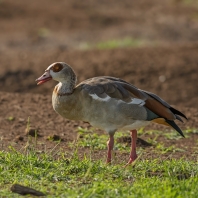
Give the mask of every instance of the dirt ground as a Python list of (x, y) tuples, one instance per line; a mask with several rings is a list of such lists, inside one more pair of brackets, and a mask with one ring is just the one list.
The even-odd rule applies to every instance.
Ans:
[[(9, 144), (19, 149), (26, 145), (28, 137), (25, 133), (28, 117), (30, 118), (30, 124), (33, 129), (38, 129), (39, 134), (38, 138), (42, 149), (52, 149), (57, 142), (49, 141), (47, 137), (57, 135), (63, 140), (58, 147), (68, 150), (68, 143), (77, 139), (77, 126), (91, 127), (83, 122), (70, 121), (62, 118), (53, 111), (51, 103), (51, 96), (55, 82), (51, 81), (41, 86), (37, 86), (35, 81), (51, 63), (58, 61), (65, 61), (74, 68), (78, 77), (78, 82), (91, 77), (105, 75), (119, 77), (131, 83), (140, 88), (157, 94), (169, 103), (184, 113), (189, 118), (184, 124), (178, 123), (182, 129), (191, 128), (198, 129), (198, 90), (197, 86), (198, 72), (198, 5), (196, 1), (172, 0), (163, 1), (151, 0), (132, 1), (128, 0), (120, 1), (87, 1), (60, 0), (56, 1), (46, 0), (25, 1), (21, 0), (15, 1), (0, 1), (0, 110), (0, 143), (2, 149), (6, 149)], [(186, 138), (175, 141), (166, 139), (162, 136), (158, 138), (166, 146), (174, 145), (178, 148), (185, 148), (185, 152), (168, 153), (173, 157), (187, 157), (191, 159), (197, 159), (198, 133), (192, 133)], [(143, 46), (114, 49), (93, 49), (83, 50), (82, 46), (87, 43), (96, 43), (116, 39), (130, 38), (143, 41)], [(145, 148), (145, 158), (154, 157), (154, 149)], [(150, 125), (144, 130), (153, 129), (167, 130), (167, 128), (157, 125)], [(94, 157), (103, 156), (106, 151), (97, 151)], [(146, 140), (150, 137), (146, 135), (140, 137)], [(123, 154), (121, 159), (128, 158)], [(86, 148), (80, 153), (87, 152)], [(97, 133), (104, 133), (98, 129)]]

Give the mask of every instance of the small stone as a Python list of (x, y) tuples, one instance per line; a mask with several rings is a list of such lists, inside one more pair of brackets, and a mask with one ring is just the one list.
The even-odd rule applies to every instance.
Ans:
[(24, 122), (25, 120), (26, 119), (20, 118), (19, 117), (19, 122)]
[(167, 76), (162, 75), (160, 76), (159, 77), (159, 81), (163, 83), (164, 81), (165, 83), (166, 77)]

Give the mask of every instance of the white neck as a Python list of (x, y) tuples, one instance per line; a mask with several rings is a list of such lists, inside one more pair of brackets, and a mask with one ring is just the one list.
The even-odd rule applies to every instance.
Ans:
[(73, 92), (74, 86), (73, 87), (72, 83), (65, 83), (59, 82), (57, 86), (57, 91), (58, 95), (64, 95), (71, 94)]
[(72, 94), (73, 92), (73, 90), (76, 85), (77, 79), (75, 74), (73, 70), (70, 67), (70, 70), (66, 71), (68, 72), (64, 74), (66, 75), (59, 76), (55, 76), (53, 73), (53, 79), (57, 81), (59, 81), (59, 82), (56, 87), (55, 90), (55, 92), (59, 95), (63, 95)]

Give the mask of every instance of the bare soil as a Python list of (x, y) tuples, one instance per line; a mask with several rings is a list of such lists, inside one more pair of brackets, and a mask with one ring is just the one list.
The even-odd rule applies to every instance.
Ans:
[[(122, 1), (76, 1), (70, 0), (66, 1), (38, 0), (32, 2), (19, 0), (15, 2), (9, 0), (0, 2), (0, 20), (1, 26), (0, 39), (0, 137), (1, 149), (7, 149), (8, 145), (12, 145), (18, 149), (23, 148), (27, 143), (27, 121), (29, 117), (32, 129), (38, 130), (39, 135), (38, 139), (41, 149), (52, 149), (57, 143), (52, 141), (47, 137), (60, 137), (61, 141), (59, 147), (69, 152), (68, 143), (77, 139), (77, 126), (90, 127), (87, 123), (71, 121), (62, 118), (53, 111), (51, 103), (51, 94), (56, 83), (51, 81), (41, 86), (36, 86), (35, 79), (39, 77), (50, 64), (56, 61), (65, 61), (73, 67), (78, 77), (78, 82), (91, 77), (105, 75), (119, 77), (131, 83), (140, 88), (157, 94), (172, 105), (182, 111), (188, 117), (188, 121), (178, 124), (182, 129), (191, 128), (198, 128), (198, 37), (198, 6), (180, 0), (156, 1), (158, 0)], [(163, 135), (157, 138), (167, 147), (172, 145), (185, 150), (182, 152), (169, 152), (168, 156), (179, 158), (183, 156), (192, 159), (197, 159), (197, 150), (198, 146), (197, 133), (190, 133), (186, 139), (172, 140), (167, 140)], [(136, 48), (125, 48), (100, 50), (96, 49), (81, 50), (81, 46), (86, 42), (91, 43), (115, 39), (121, 39), (131, 37), (144, 42), (143, 46)], [(157, 157), (153, 146), (145, 148), (143, 158)], [(164, 126), (156, 125), (150, 125), (144, 130), (151, 129), (168, 130)], [(95, 151), (94, 158), (104, 156), (105, 151)], [(142, 135), (142, 139), (154, 138), (154, 136)], [(125, 153), (120, 153), (122, 160), (128, 157)], [(84, 149), (79, 153), (89, 152), (89, 149)], [(105, 132), (96, 129), (97, 134)]]

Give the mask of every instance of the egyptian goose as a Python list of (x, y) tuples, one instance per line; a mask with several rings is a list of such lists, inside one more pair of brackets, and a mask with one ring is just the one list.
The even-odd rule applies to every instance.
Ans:
[(112, 158), (111, 154), (114, 144), (114, 134), (119, 129), (130, 130), (132, 139), (130, 157), (127, 165), (132, 163), (137, 157), (136, 151), (137, 129), (147, 125), (151, 122), (154, 122), (165, 125), (170, 126), (176, 130), (180, 135), (184, 137), (183, 133), (174, 121), (176, 119), (182, 122), (180, 116), (187, 119), (185, 115), (171, 106), (158, 96), (150, 92), (139, 89), (127, 82), (121, 79), (107, 76), (95, 77), (84, 81), (77, 85), (76, 86), (77, 79), (76, 75), (72, 68), (67, 64), (63, 62), (55, 62), (48, 67), (43, 75), (36, 80), (37, 84), (38, 85), (42, 84), (52, 79), (53, 79), (59, 82), (54, 89), (52, 97), (52, 104), (55, 111), (62, 116), (68, 119), (75, 120), (81, 120), (89, 123), (93, 126), (106, 131), (109, 135), (109, 139), (107, 143), (108, 150), (107, 155), (107, 163), (110, 163)]

